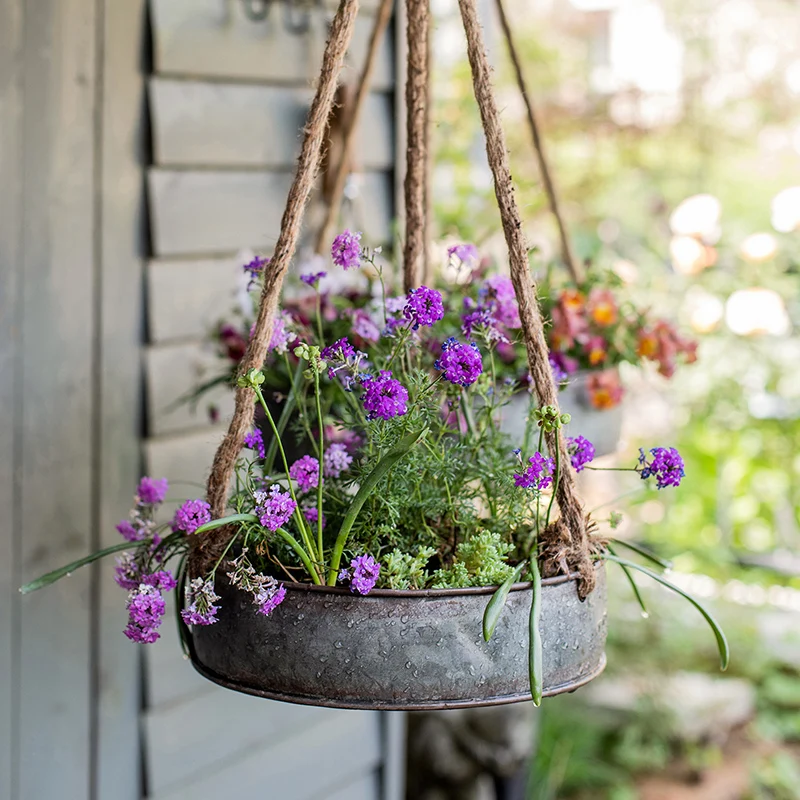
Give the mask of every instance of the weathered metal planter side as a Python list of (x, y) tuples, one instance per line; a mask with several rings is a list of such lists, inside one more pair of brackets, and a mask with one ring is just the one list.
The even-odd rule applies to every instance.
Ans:
[[(594, 444), (596, 457), (608, 455), (617, 451), (621, 435), (623, 412), (621, 404), (607, 410), (598, 410), (591, 405), (587, 385), (590, 373), (586, 372), (578, 372), (572, 377), (569, 384), (559, 394), (559, 404), (562, 410), (571, 414), (571, 421), (564, 429), (567, 436), (583, 436)], [(522, 393), (512, 397), (507, 405), (500, 410), (500, 425), (503, 432), (510, 436), (513, 441), (520, 442), (524, 440), (526, 421), (530, 400), (528, 393)]]
[[(393, 710), (425, 710), (503, 704), (531, 699), (528, 674), (528, 624), (531, 594), (530, 584), (515, 584), (490, 643), (482, 640), (482, 614), (494, 590), (490, 588), (458, 590), (403, 591), (375, 590), (367, 597), (353, 596), (347, 590), (287, 583), (286, 600), (268, 617), (259, 614), (247, 596), (219, 578), (217, 590), (222, 597), (218, 623), (193, 630), (191, 653), (195, 668), (207, 678), (230, 689), (275, 700), (332, 707)], [(596, 677), (605, 667), (606, 587), (604, 570), (598, 566), (598, 588), (583, 602), (578, 599), (575, 576), (544, 580), (541, 625), (543, 639), (545, 696), (572, 691)]]

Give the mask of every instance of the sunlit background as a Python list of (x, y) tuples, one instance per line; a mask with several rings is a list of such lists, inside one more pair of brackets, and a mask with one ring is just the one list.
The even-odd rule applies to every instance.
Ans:
[[(675, 581), (709, 600), (731, 636), (734, 662), (723, 677), (716, 670), (714, 642), (696, 612), (654, 587), (645, 587), (651, 617), (645, 621), (620, 576), (612, 575), (617, 598), (610, 615), (612, 669), (588, 692), (546, 703), (530, 798), (800, 798), (800, 340), (798, 336), (800, 231), (800, 8), (783, 0), (517, 0), (507, 6), (525, 56), (525, 68), (576, 252), (590, 267), (615, 271), (633, 300), (673, 317), (700, 341), (698, 363), (680, 368), (670, 383), (651, 371), (627, 370), (624, 433), (617, 462), (631, 463), (640, 447), (657, 442), (678, 447), (686, 461), (686, 481), (679, 492), (643, 491), (621, 502), (625, 535), (673, 560)], [(439, 234), (472, 241), (502, 259), (502, 240), (454, 2), (437, 0), (435, 158), (434, 180)], [(501, 32), (488, 2), (485, 11), (514, 171), (528, 236), (542, 265), (557, 257), (555, 229), (545, 202), (520, 95), (510, 71)]]

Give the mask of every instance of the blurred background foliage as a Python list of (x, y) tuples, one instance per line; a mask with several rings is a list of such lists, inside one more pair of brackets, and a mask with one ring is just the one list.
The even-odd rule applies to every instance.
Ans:
[[(640, 697), (624, 722), (587, 714), (583, 695), (546, 702), (531, 798), (681, 798), (644, 787), (639, 777), (670, 769), (694, 782), (739, 745), (745, 752), (746, 790), (727, 794), (688, 794), (684, 796), (800, 799), (800, 652), (784, 653), (780, 635), (766, 640), (759, 632), (775, 614), (800, 632), (800, 409), (800, 56), (800, 16), (794, 3), (783, 0), (534, 0), (507, 1), (565, 215), (577, 251), (590, 267), (616, 271), (634, 300), (675, 318), (701, 341), (697, 364), (681, 368), (670, 383), (650, 372), (628, 371), (625, 433), (618, 459), (628, 463), (642, 446), (676, 445), (686, 461), (686, 479), (679, 492), (642, 492), (627, 502), (625, 534), (673, 559), (677, 573), (707, 576), (711, 603), (726, 623), (734, 646), (729, 680), (742, 679), (752, 687), (756, 703), (748, 725), (730, 739), (682, 742), (663, 720), (671, 711)], [(454, 2), (437, 0), (433, 177), (439, 237), (472, 241), (502, 260), (502, 238)], [(652, 590), (652, 619), (636, 623), (622, 581), (613, 581), (623, 601), (611, 615), (610, 663), (639, 675), (663, 676), (681, 670), (714, 673), (713, 642), (688, 609), (665, 600), (663, 591)], [(558, 259), (555, 230), (543, 195), (528, 127), (491, 1), (484, 8), (517, 191), (536, 267)]]

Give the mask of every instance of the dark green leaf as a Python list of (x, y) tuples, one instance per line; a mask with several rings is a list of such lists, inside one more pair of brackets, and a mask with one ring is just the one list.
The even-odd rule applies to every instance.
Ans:
[(518, 581), (525, 564), (519, 564), (510, 577), (499, 586), (488, 603), (483, 616), (483, 633), (484, 639), (488, 642), (491, 638), (504, 608), (512, 585)]
[(529, 671), (532, 699), (535, 706), (540, 706), (543, 694), (543, 652), (541, 634), (539, 626), (541, 614), (541, 576), (538, 566), (536, 554), (530, 560), (530, 564), (532, 576), (532, 599), (529, 623)]

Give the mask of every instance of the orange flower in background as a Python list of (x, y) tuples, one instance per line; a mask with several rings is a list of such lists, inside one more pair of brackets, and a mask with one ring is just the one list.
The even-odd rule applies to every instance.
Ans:
[(618, 319), (618, 308), (612, 291), (608, 289), (596, 288), (590, 292), (587, 306), (589, 315), (596, 324), (602, 326), (606, 326), (614, 324)]
[(591, 405), (598, 410), (608, 410), (615, 407), (620, 403), (624, 393), (620, 380), (618, 370), (610, 369), (590, 374), (587, 383), (587, 391)]
[(573, 289), (567, 289), (561, 292), (552, 311), (553, 326), (550, 336), (550, 342), (552, 350), (568, 350), (576, 340), (585, 333), (587, 326), (585, 315), (585, 297), (580, 291)]
[(646, 329), (641, 329), (637, 334), (637, 355), (643, 358), (654, 359), (658, 351), (659, 343), (658, 338), (653, 331)]
[(590, 365), (595, 366), (603, 363), (606, 359), (608, 354), (605, 340), (599, 336), (594, 336), (586, 343), (585, 348)]

